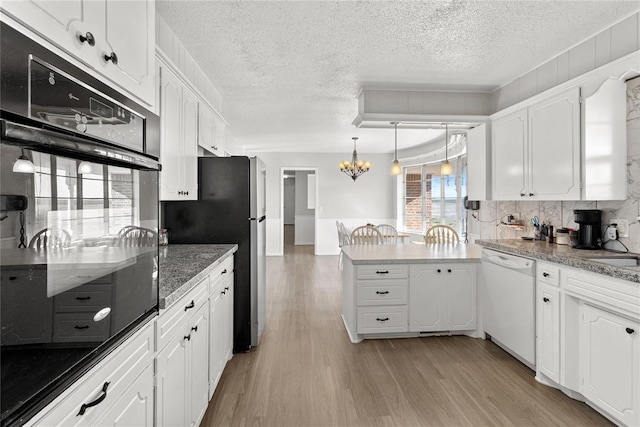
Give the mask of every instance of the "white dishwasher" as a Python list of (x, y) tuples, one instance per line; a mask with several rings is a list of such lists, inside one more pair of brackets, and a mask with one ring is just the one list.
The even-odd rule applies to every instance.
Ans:
[(482, 256), (482, 267), (484, 275), (484, 288), (482, 292), (482, 307), (484, 331), (491, 336), (492, 341), (499, 345), (532, 369), (535, 369), (535, 261), (528, 259), (491, 250), (483, 249)]

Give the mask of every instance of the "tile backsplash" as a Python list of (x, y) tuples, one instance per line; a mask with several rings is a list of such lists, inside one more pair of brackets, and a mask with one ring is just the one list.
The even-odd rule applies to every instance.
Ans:
[[(530, 221), (533, 216), (537, 216), (541, 222), (552, 225), (556, 228), (563, 227), (579, 228), (574, 221), (573, 209), (601, 209), (603, 225), (610, 223), (613, 218), (626, 219), (629, 223), (629, 237), (619, 239), (632, 252), (640, 253), (640, 207), (639, 203), (640, 195), (640, 76), (627, 82), (627, 200), (620, 201), (482, 201), (479, 211), (469, 212), (469, 236), (476, 239), (509, 239), (524, 236), (533, 236), (534, 228)], [(522, 229), (500, 225), (501, 220), (505, 222), (508, 215), (521, 219), (524, 224)], [(613, 242), (607, 246), (612, 249), (625, 249)]]

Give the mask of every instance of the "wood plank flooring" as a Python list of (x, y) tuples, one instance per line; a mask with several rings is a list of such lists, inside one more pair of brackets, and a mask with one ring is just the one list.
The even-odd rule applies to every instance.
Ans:
[(357, 344), (350, 343), (341, 319), (341, 278), (337, 266), (337, 256), (313, 256), (313, 246), (292, 246), (292, 227), (286, 227), (284, 257), (269, 257), (267, 261), (267, 324), (260, 346), (248, 353), (235, 355), (227, 365), (201, 426), (552, 426), (611, 425), (608, 421), (586, 405), (569, 398), (559, 391), (536, 383), (533, 372), (491, 342), (467, 337), (438, 337), (386, 340), (370, 340)]

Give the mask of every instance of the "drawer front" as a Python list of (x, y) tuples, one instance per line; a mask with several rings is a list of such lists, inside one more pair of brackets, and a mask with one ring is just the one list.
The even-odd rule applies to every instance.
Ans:
[(553, 286), (559, 286), (560, 267), (556, 265), (537, 262), (537, 267), (536, 276), (539, 281)]
[(210, 278), (210, 293), (213, 294), (221, 285), (228, 286), (229, 279), (233, 280), (233, 273), (234, 275), (233, 265), (234, 257), (229, 257), (222, 262), (209, 276)]
[(112, 287), (110, 284), (100, 285), (95, 285), (91, 284), (81, 286), (73, 290), (65, 292), (54, 297), (54, 308), (55, 312), (96, 312), (106, 307), (111, 307), (111, 291)]
[(110, 317), (108, 316), (104, 319), (97, 322), (93, 319), (95, 312), (82, 312), (78, 313), (58, 313), (54, 315), (53, 332), (53, 342), (100, 342), (108, 339), (110, 331)]
[[(46, 426), (67, 426), (96, 425), (99, 418), (117, 402), (123, 392), (144, 372), (151, 372), (148, 368), (153, 362), (153, 332), (152, 321), (139, 331), (103, 360), (42, 411), (29, 421), (27, 425)], [(108, 381), (106, 396), (102, 402), (95, 406), (87, 408), (83, 415), (78, 415), (83, 404), (91, 402), (99, 398), (104, 394), (102, 390)]]
[(357, 305), (361, 306), (374, 305), (402, 305), (408, 303), (408, 284), (406, 280), (378, 280), (374, 281), (357, 281)]
[(382, 280), (387, 279), (398, 279), (407, 278), (409, 269), (407, 265), (397, 264), (390, 264), (386, 265), (363, 265), (357, 266), (357, 274), (356, 272), (357, 279), (378, 279)]
[(158, 350), (162, 349), (166, 344), (170, 342), (172, 336), (181, 331), (185, 322), (195, 314), (202, 305), (208, 301), (209, 293), (209, 277), (207, 276), (195, 286), (184, 296), (167, 309), (160, 312), (157, 322), (157, 332)]
[(408, 331), (408, 306), (399, 306), (367, 307), (358, 308), (358, 320), (357, 333), (361, 334), (374, 333), (395, 333)]

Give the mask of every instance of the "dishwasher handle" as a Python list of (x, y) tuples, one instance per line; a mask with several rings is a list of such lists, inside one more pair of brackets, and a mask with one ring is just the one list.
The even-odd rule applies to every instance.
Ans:
[(496, 253), (491, 253), (483, 252), (482, 258), (486, 261), (505, 267), (516, 270), (531, 270), (533, 265), (533, 261), (528, 259), (503, 255)]

